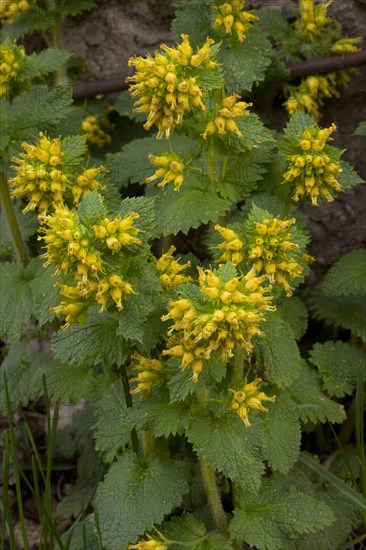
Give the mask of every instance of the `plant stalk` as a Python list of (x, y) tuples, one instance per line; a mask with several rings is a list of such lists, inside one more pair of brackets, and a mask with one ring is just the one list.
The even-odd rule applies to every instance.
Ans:
[[(130, 391), (130, 386), (128, 377), (126, 369), (124, 365), (121, 366), (121, 375), (125, 398), (127, 408), (133, 406), (132, 399)], [(135, 427), (131, 431), (131, 439), (132, 449), (137, 456), (139, 455), (139, 448), (137, 434)]]
[(215, 522), (221, 533), (227, 534), (228, 528), (227, 522), (216, 481), (214, 469), (206, 462), (202, 459), (200, 462), (201, 473), (210, 509)]
[(6, 221), (18, 258), (25, 268), (29, 263), (29, 256), (27, 248), (22, 236), (19, 225), (11, 198), (8, 185), (5, 177), (2, 172), (0, 175), (0, 189), (1, 207), (6, 220)]

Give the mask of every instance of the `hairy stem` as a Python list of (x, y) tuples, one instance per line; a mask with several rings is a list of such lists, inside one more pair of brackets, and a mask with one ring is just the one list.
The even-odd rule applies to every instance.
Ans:
[[(143, 444), (144, 454), (145, 458), (149, 456), (153, 453), (154, 447), (154, 441), (153, 434), (149, 431), (143, 431)], [(141, 393), (142, 400), (145, 400), (149, 398), (149, 392), (144, 390)]]
[(238, 350), (235, 354), (234, 364), (234, 368), (232, 380), (232, 384), (233, 388), (237, 388), (241, 383), (243, 379), (243, 367), (244, 363), (245, 353), (243, 350)]
[(27, 248), (22, 236), (19, 225), (11, 198), (8, 185), (3, 173), (0, 173), (0, 187), (1, 207), (6, 220), (7, 225), (18, 257), (25, 268), (29, 262), (29, 257)]
[[(128, 377), (126, 369), (124, 365), (120, 367), (121, 369), (121, 375), (125, 398), (127, 408), (133, 406), (132, 399), (130, 391), (130, 386)], [(134, 427), (131, 431), (131, 437), (132, 449), (137, 456), (139, 454), (139, 450), (137, 433)]]
[(210, 509), (215, 522), (219, 530), (224, 534), (226, 534), (228, 529), (227, 522), (216, 481), (214, 469), (206, 462), (204, 460), (200, 460), (200, 465), (202, 477)]
[[(52, 36), (53, 46), (58, 49), (62, 49), (61, 20), (57, 19), (54, 24), (52, 28)], [(62, 85), (67, 84), (67, 77), (65, 68), (64, 64), (57, 69), (56, 78), (56, 85)]]

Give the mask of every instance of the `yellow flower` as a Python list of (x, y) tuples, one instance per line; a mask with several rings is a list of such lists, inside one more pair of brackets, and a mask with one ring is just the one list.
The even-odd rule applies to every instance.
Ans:
[(111, 136), (104, 130), (101, 123), (96, 115), (89, 115), (83, 119), (81, 126), (81, 133), (86, 134), (86, 138), (89, 145), (94, 146), (98, 148), (102, 148), (110, 144), (111, 140)]
[(141, 230), (133, 226), (134, 220), (139, 218), (139, 214), (132, 212), (123, 218), (119, 217), (112, 220), (106, 218), (98, 225), (93, 225), (93, 230), (96, 237), (104, 242), (108, 249), (112, 250), (114, 253), (120, 251), (123, 246), (128, 246), (132, 244), (141, 244), (141, 240), (136, 237), (136, 236)]
[(196, 54), (189, 42), (189, 35), (181, 35), (182, 43), (173, 48), (165, 45), (160, 46), (164, 53), (156, 52), (153, 58), (149, 53), (146, 58), (140, 57), (130, 58), (129, 65), (135, 67), (136, 71), (135, 75), (127, 78), (127, 82), (133, 83), (130, 87), (131, 97), (140, 97), (135, 104), (135, 112), (142, 112), (147, 114), (147, 121), (144, 126), (147, 131), (155, 124), (158, 129), (158, 140), (164, 135), (169, 138), (170, 132), (178, 125), (182, 124), (184, 115), (194, 109), (204, 110), (203, 93), (199, 85), (201, 70), (196, 69), (203, 66), (207, 71), (216, 68), (217, 64), (211, 57), (211, 47), (214, 43), (213, 39), (208, 38), (201, 48), (197, 48)]
[(330, 139), (331, 134), (337, 129), (334, 123), (329, 128), (309, 127), (300, 137), (298, 144), (298, 153), (288, 157), (288, 167), (284, 175), (284, 183), (290, 184), (294, 191), (292, 198), (296, 203), (300, 200), (310, 199), (313, 206), (317, 206), (319, 197), (324, 198), (329, 202), (333, 201), (333, 193), (341, 191), (342, 186), (335, 176), (343, 171), (338, 160), (334, 160), (331, 156), (327, 154), (327, 143)]
[(0, 20), (6, 23), (13, 23), (17, 21), (22, 13), (28, 10), (30, 6), (34, 3), (35, 0), (1, 0), (0, 5)]
[(58, 317), (65, 317), (65, 324), (60, 328), (65, 329), (74, 323), (82, 323), (85, 321), (87, 314), (87, 310), (91, 303), (86, 298), (85, 293), (79, 286), (70, 286), (62, 284), (55, 284), (60, 287), (60, 294), (65, 298), (61, 300), (60, 305), (51, 309)]
[(236, 412), (243, 421), (246, 427), (250, 427), (251, 425), (248, 417), (251, 411), (256, 410), (263, 412), (268, 412), (268, 409), (261, 403), (264, 401), (268, 401), (274, 403), (276, 398), (275, 396), (269, 397), (265, 393), (260, 391), (258, 387), (261, 382), (261, 378), (257, 378), (249, 384), (245, 382), (240, 390), (234, 390), (230, 389), (229, 391), (233, 393), (233, 396), (231, 404), (231, 409)]
[(163, 542), (160, 540), (154, 539), (149, 536), (149, 540), (145, 540), (137, 541), (139, 542), (135, 545), (128, 545), (128, 549), (126, 550), (167, 550), (168, 546)]
[(356, 52), (361, 50), (356, 44), (362, 43), (362, 37), (352, 38), (348, 38), (343, 38), (338, 40), (332, 45), (331, 49), (332, 53), (338, 54), (342, 55)]
[(329, 6), (333, 0), (323, 3), (315, 4), (313, 0), (299, 0), (300, 17), (295, 21), (294, 26), (295, 30), (301, 39), (311, 41), (313, 36), (320, 35), (325, 26), (333, 20), (327, 16), (327, 11)]
[(333, 72), (326, 75), (321, 75), (309, 76), (302, 80), (301, 84), (297, 87), (291, 86), (287, 88), (287, 93), (289, 96), (284, 105), (290, 115), (293, 115), (296, 111), (305, 112), (309, 114), (318, 121), (321, 115), (320, 108), (324, 103), (324, 98), (339, 97), (339, 93), (337, 90), (337, 78), (338, 73)]
[(246, 39), (246, 33), (251, 27), (254, 22), (259, 20), (259, 17), (248, 11), (244, 11), (245, 4), (245, 0), (228, 0), (223, 3), (215, 1), (215, 17), (214, 26), (217, 28), (223, 28), (226, 34), (232, 34), (233, 29), (239, 41), (242, 42)]
[(197, 382), (199, 374), (213, 351), (221, 350), (221, 360), (226, 361), (231, 357), (235, 348), (251, 351), (253, 346), (251, 341), (254, 336), (262, 334), (258, 326), (264, 319), (264, 311), (274, 310), (272, 303), (272, 297), (267, 295), (268, 291), (262, 284), (268, 276), (257, 277), (254, 270), (241, 277), (235, 277), (225, 282), (220, 277), (220, 271), (216, 272), (199, 268), (199, 289), (202, 295), (203, 301), (196, 302), (188, 298), (184, 298), (169, 302), (170, 312), (161, 319), (165, 321), (170, 320), (174, 322), (168, 332), (168, 338), (167, 348), (162, 354), (181, 358), (180, 368), (184, 369), (189, 365), (193, 372), (193, 381)]
[(162, 283), (163, 287), (167, 288), (171, 288), (187, 282), (191, 282), (191, 277), (182, 274), (183, 271), (189, 267), (192, 263), (188, 262), (182, 266), (177, 260), (174, 259), (173, 255), (176, 249), (172, 245), (166, 253), (165, 253), (157, 260), (155, 265), (158, 272), (160, 282)]
[(99, 278), (97, 282), (95, 281), (88, 283), (87, 288), (94, 292), (95, 292), (95, 302), (101, 306), (99, 313), (103, 313), (106, 307), (113, 301), (118, 311), (122, 311), (123, 307), (122, 302), (125, 297), (134, 292), (132, 285), (126, 281), (118, 274), (112, 274), (101, 279)]
[(164, 188), (169, 182), (172, 182), (175, 191), (179, 191), (180, 188), (184, 181), (183, 173), (185, 168), (182, 158), (178, 155), (173, 153), (168, 153), (164, 152), (160, 156), (156, 156), (149, 154), (148, 158), (151, 163), (158, 167), (154, 175), (146, 178), (146, 182), (149, 183), (155, 180), (159, 179), (163, 180), (158, 183), (158, 187)]
[(73, 202), (77, 205), (83, 197), (90, 193), (92, 190), (97, 189), (101, 190), (106, 188), (96, 179), (105, 169), (103, 165), (98, 167), (88, 168), (83, 169), (82, 173), (76, 179), (76, 183), (71, 186), (71, 190), (73, 197)]
[(218, 224), (214, 226), (214, 230), (218, 232), (225, 241), (217, 246), (224, 253), (220, 256), (219, 260), (223, 262), (229, 261), (235, 266), (242, 262), (244, 258), (243, 250), (244, 246), (244, 242), (235, 231), (227, 227), (223, 227)]
[(235, 134), (239, 137), (244, 137), (233, 118), (239, 118), (243, 116), (248, 116), (251, 114), (246, 109), (252, 105), (252, 103), (238, 102), (240, 96), (236, 93), (226, 97), (218, 108), (216, 112), (215, 118), (208, 123), (202, 136), (205, 140), (208, 136), (216, 134), (224, 135), (229, 132)]
[(152, 388), (163, 380), (166, 375), (164, 364), (161, 360), (148, 358), (136, 353), (132, 357), (132, 368), (138, 372), (137, 377), (130, 379), (130, 382), (137, 382), (137, 387), (133, 390), (131, 390), (131, 394), (135, 394), (141, 391), (151, 391)]
[(10, 48), (5, 44), (0, 44), (0, 98), (6, 96), (13, 81), (15, 81), (22, 64), (22, 60), (25, 56), (25, 52), (24, 48), (13, 44)]

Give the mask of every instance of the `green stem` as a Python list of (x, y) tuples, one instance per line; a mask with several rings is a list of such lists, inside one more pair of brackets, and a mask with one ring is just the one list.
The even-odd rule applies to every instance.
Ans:
[[(133, 406), (131, 394), (130, 389), (129, 381), (126, 369), (124, 365), (120, 366), (121, 370), (122, 383), (123, 385), (126, 404), (127, 407), (131, 407)], [(135, 427), (131, 431), (131, 437), (132, 449), (137, 456), (139, 454), (139, 450), (137, 434)]]
[(286, 203), (283, 210), (282, 217), (284, 219), (286, 219), (288, 217), (289, 211), (291, 207), (291, 203)]
[(29, 262), (29, 257), (27, 248), (22, 236), (11, 198), (7, 182), (3, 173), (0, 173), (0, 189), (1, 207), (6, 220), (9, 231), (18, 257), (25, 268)]
[(238, 388), (242, 382), (243, 380), (243, 370), (245, 354), (244, 350), (237, 350), (235, 354), (234, 364), (234, 368), (232, 380), (232, 384), (233, 388)]
[[(52, 36), (53, 46), (58, 49), (62, 49), (61, 21), (58, 18), (52, 28)], [(67, 77), (65, 68), (64, 64), (57, 69), (56, 78), (56, 85), (62, 85), (67, 84)]]
[(227, 522), (216, 481), (214, 469), (206, 462), (204, 460), (200, 460), (200, 465), (202, 477), (210, 509), (214, 520), (221, 533), (227, 534), (228, 529)]

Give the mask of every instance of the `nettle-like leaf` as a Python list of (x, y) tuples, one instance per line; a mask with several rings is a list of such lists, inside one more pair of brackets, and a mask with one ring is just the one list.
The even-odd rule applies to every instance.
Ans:
[(139, 214), (139, 218), (134, 220), (134, 226), (144, 232), (139, 234), (139, 238), (142, 238), (143, 234), (150, 233), (154, 231), (156, 218), (155, 207), (155, 202), (153, 198), (149, 197), (131, 197), (123, 200), (120, 207), (119, 212), (122, 217), (127, 215), (132, 212)]
[(204, 460), (213, 467), (235, 482), (244, 489), (255, 492), (259, 489), (264, 468), (261, 458), (263, 453), (264, 436), (261, 424), (254, 421), (250, 429), (246, 429), (243, 423), (235, 413), (223, 411), (219, 419), (208, 411), (204, 413), (195, 415), (191, 421), (186, 434), (199, 458)]
[(288, 473), (290, 469), (294, 466), (300, 452), (301, 436), (301, 428), (298, 419), (293, 413), (290, 402), (283, 392), (276, 400), (275, 405), (268, 405), (269, 412), (261, 416), (266, 435), (266, 449), (268, 462), (272, 469), (281, 473)]
[(54, 48), (48, 48), (38, 53), (33, 53), (30, 55), (25, 57), (20, 69), (18, 82), (35, 79), (49, 74), (55, 71), (69, 60), (72, 55), (68, 52)]
[(130, 452), (126, 452), (113, 464), (102, 482), (98, 486), (94, 503), (98, 516), (100, 532), (103, 544), (111, 550), (119, 550), (127, 547), (128, 543), (133, 543), (156, 523), (160, 523), (173, 508), (180, 505), (183, 497), (188, 492), (188, 486), (186, 469), (183, 463), (162, 458), (154, 457), (147, 460), (145, 464), (141, 464), (137, 456)]
[(343, 190), (344, 191), (353, 187), (366, 182), (362, 179), (350, 164), (342, 160), (341, 159), (340, 164), (342, 171), (337, 178), (339, 182), (342, 186)]
[[(284, 132), (285, 141), (289, 142), (292, 146), (297, 145), (299, 138), (308, 127), (314, 126), (318, 126), (318, 125), (314, 118), (307, 114), (302, 112), (297, 111), (290, 119), (284, 129), (283, 134)], [(286, 143), (281, 143), (281, 148), (286, 147)]]
[(70, 16), (74, 16), (91, 9), (97, 4), (97, 0), (78, 0), (77, 3), (72, 0), (62, 0), (60, 7), (61, 16), (63, 17)]
[(296, 336), (293, 327), (283, 319), (279, 312), (271, 312), (266, 315), (266, 321), (262, 326), (263, 337), (256, 337), (254, 348), (256, 357), (260, 365), (264, 369), (269, 380), (273, 382), (280, 387), (288, 387), (297, 377), (301, 370), (302, 361), (296, 341)]
[(148, 159), (148, 154), (158, 155), (171, 150), (177, 153), (187, 162), (197, 156), (197, 142), (186, 137), (173, 134), (168, 142), (165, 140), (158, 140), (154, 137), (148, 137), (134, 140), (124, 146), (120, 152), (106, 155), (105, 167), (109, 172), (110, 179), (119, 187), (124, 187), (131, 183), (145, 184), (146, 178), (152, 176), (156, 170), (156, 166), (151, 163)]
[(230, 40), (225, 39), (218, 56), (218, 61), (222, 63), (223, 67), (226, 86), (228, 93), (239, 93), (252, 90), (254, 84), (264, 80), (266, 70), (271, 63), (272, 47), (270, 43), (263, 32), (254, 26), (248, 31), (246, 39), (241, 44), (234, 35)]
[(174, 541), (174, 543), (169, 543), (169, 550), (179, 550), (184, 546), (188, 546), (194, 550), (232, 550), (232, 545), (226, 537), (217, 533), (207, 533), (205, 525), (202, 520), (191, 514), (185, 513), (178, 517), (173, 517), (170, 521), (163, 524), (162, 530), (166, 539)]
[(360, 122), (356, 129), (354, 133), (355, 136), (366, 136), (366, 121), (361, 121), (363, 122)]
[(291, 385), (284, 390), (277, 392), (277, 397), (284, 395), (288, 400), (288, 404), (286, 408), (286, 413), (288, 417), (299, 418), (303, 423), (310, 422), (314, 423), (321, 422), (342, 423), (346, 417), (342, 406), (328, 398), (321, 390), (321, 381), (318, 373), (312, 369), (303, 361), (300, 375)]
[(347, 296), (366, 295), (366, 249), (358, 249), (350, 252), (341, 257), (329, 270), (321, 282), (318, 288), (327, 296)]
[(71, 170), (74, 168), (79, 166), (87, 150), (86, 139), (86, 135), (73, 135), (65, 137), (61, 140), (61, 144), (62, 150), (65, 154), (63, 161), (65, 168)]
[(293, 486), (287, 487), (281, 483), (281, 478), (276, 476), (270, 479), (264, 479), (261, 490), (258, 497), (242, 497), (238, 506), (234, 512), (234, 516), (230, 523), (230, 532), (232, 537), (239, 542), (244, 542), (261, 550), (274, 550), (287, 548), (289, 541), (297, 539), (300, 535), (321, 530), (335, 522), (335, 517), (330, 507), (324, 503), (302, 492)]
[(87, 320), (82, 324), (75, 324), (66, 330), (58, 331), (52, 339), (52, 348), (56, 357), (62, 361), (74, 364), (82, 363), (94, 365), (102, 361), (106, 361), (120, 365), (124, 363), (129, 356), (131, 349), (125, 338), (118, 334), (118, 317), (106, 312), (99, 314), (97, 306), (89, 309)]
[(178, 0), (175, 13), (176, 17), (172, 25), (172, 31), (177, 35), (188, 33), (191, 45), (196, 46), (202, 45), (212, 29), (213, 15), (212, 6), (203, 0), (194, 0), (188, 3), (182, 0)]
[(20, 338), (24, 327), (29, 324), (32, 318), (36, 319), (42, 324), (51, 319), (52, 315), (49, 313), (49, 309), (57, 304), (58, 296), (57, 290), (53, 288), (54, 281), (51, 278), (51, 269), (45, 270), (39, 259), (33, 259), (25, 269), (19, 263), (2, 263), (0, 266), (0, 284), (1, 288), (0, 297), (0, 312), (2, 320), (0, 327), (0, 336), (4, 341), (14, 342)]
[(93, 225), (93, 224), (97, 224), (107, 215), (108, 211), (102, 197), (96, 189), (83, 198), (78, 208), (77, 212), (79, 220), (83, 225), (89, 227)]
[(356, 386), (359, 371), (362, 378), (366, 379), (366, 353), (362, 350), (342, 341), (334, 342), (329, 341), (322, 344), (316, 343), (310, 354), (310, 360), (318, 369), (323, 382), (323, 388), (329, 396), (340, 397), (352, 394)]
[(53, 26), (56, 21), (55, 14), (47, 11), (41, 7), (38, 2), (31, 6), (28, 10), (21, 14), (19, 18), (15, 23), (4, 25), (1, 31), (0, 37), (2, 41), (7, 37), (14, 39), (22, 38), (24, 35), (29, 34), (35, 31), (44, 31)]
[[(62, 535), (61, 540), (67, 546), (68, 550), (80, 550), (85, 547), (89, 550), (103, 550), (98, 540), (98, 536), (93, 514), (91, 514), (84, 520), (78, 522)], [(58, 550), (59, 546), (56, 544), (55, 548)]]
[(278, 311), (280, 315), (285, 322), (289, 324), (294, 332), (296, 340), (300, 340), (306, 332), (308, 323), (308, 314), (307, 309), (305, 303), (297, 296), (293, 296), (285, 299), (278, 307)]
[(102, 399), (96, 402), (96, 415), (97, 420), (93, 428), (95, 441), (96, 450), (102, 455), (104, 461), (111, 463), (115, 458), (119, 451), (123, 450), (130, 441), (130, 432), (125, 423), (125, 419), (127, 410), (122, 382), (118, 381), (110, 390), (106, 392)]

